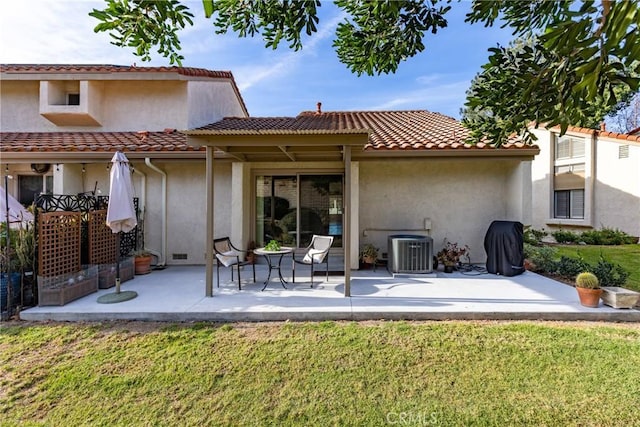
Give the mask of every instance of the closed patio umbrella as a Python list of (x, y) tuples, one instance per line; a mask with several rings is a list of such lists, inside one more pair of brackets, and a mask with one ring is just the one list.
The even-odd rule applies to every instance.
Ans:
[(133, 199), (133, 187), (131, 179), (131, 173), (128, 160), (124, 153), (118, 151), (114, 155), (111, 161), (113, 163), (110, 175), (110, 188), (106, 224), (115, 233), (117, 233), (116, 244), (116, 288), (115, 293), (107, 294), (98, 298), (98, 303), (113, 303), (125, 301), (135, 298), (138, 294), (133, 291), (120, 292), (120, 269), (119, 265), (120, 257), (120, 232), (130, 232), (137, 224), (136, 214)]
[(12, 196), (6, 193), (6, 190), (0, 186), (0, 222), (8, 223), (17, 228), (21, 223), (35, 220), (34, 219), (33, 214), (26, 209), (19, 201)]

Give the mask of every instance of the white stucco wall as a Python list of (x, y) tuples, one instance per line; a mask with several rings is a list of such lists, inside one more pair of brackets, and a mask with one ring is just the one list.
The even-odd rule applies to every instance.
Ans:
[[(206, 201), (205, 162), (167, 162), (153, 161), (153, 164), (167, 174), (167, 247), (166, 260), (167, 264), (204, 264), (206, 213)], [(162, 216), (161, 193), (161, 175), (145, 166), (138, 166), (147, 176), (145, 239), (147, 248), (157, 251), (161, 249)], [(214, 170), (215, 190), (214, 225), (217, 235), (228, 235), (231, 231), (231, 218), (229, 209), (231, 202), (231, 164), (226, 162), (216, 162)], [(173, 260), (173, 254), (187, 254), (187, 260)]]
[(187, 128), (191, 129), (218, 121), (225, 117), (245, 117), (239, 101), (232, 87), (228, 82), (218, 81), (190, 81), (188, 85), (188, 119)]
[(493, 220), (523, 221), (510, 209), (509, 192), (510, 182), (519, 166), (519, 161), (487, 159), (463, 160), (426, 159), (411, 161), (388, 161), (360, 162), (359, 191), (360, 197), (359, 214), (360, 244), (369, 242), (387, 252), (387, 237), (395, 232), (387, 231), (369, 231), (364, 238), (362, 230), (375, 228), (403, 230), (423, 228), (425, 219), (429, 219), (432, 227), (430, 234), (434, 241), (434, 253), (443, 247), (445, 239), (462, 245), (467, 244), (470, 248), (472, 262), (482, 262), (487, 260), (483, 244), (485, 233)]
[(244, 116), (241, 106), (229, 82), (219, 81), (155, 81), (136, 80), (132, 81), (105, 81), (100, 92), (101, 104), (93, 106), (93, 111), (99, 111), (101, 126), (58, 126), (40, 115), (40, 86), (38, 81), (3, 81), (0, 87), (0, 125), (3, 132), (41, 132), (102, 131), (109, 132), (146, 130), (153, 131), (161, 131), (166, 128), (174, 128), (182, 130), (215, 122), (225, 116)]
[(540, 153), (535, 158), (532, 163), (531, 169), (532, 183), (532, 200), (533, 200), (531, 212), (532, 216), (532, 226), (536, 229), (548, 228), (547, 223), (552, 214), (552, 204), (553, 184), (551, 172), (553, 171), (553, 155), (551, 142), (552, 138), (552, 132), (541, 130), (531, 130), (539, 138), (536, 142), (540, 149)]
[(640, 236), (640, 146), (629, 144), (629, 157), (619, 159), (619, 146), (626, 145), (623, 141), (609, 140), (600, 137), (596, 145), (596, 177), (594, 187), (594, 204), (595, 208), (594, 217), (594, 223), (597, 228), (605, 227), (618, 228), (634, 236)]
[(552, 220), (553, 174), (553, 133), (545, 130), (533, 130), (538, 137), (540, 153), (532, 163), (532, 226), (538, 229), (554, 230), (559, 227), (581, 231), (587, 227), (600, 228), (604, 227), (617, 228), (635, 236), (640, 236), (640, 146), (629, 143), (629, 157), (625, 159), (618, 159), (618, 148), (625, 142), (620, 140), (601, 138), (592, 141), (592, 136), (584, 133), (568, 133), (574, 136), (585, 138), (585, 167), (586, 171), (585, 194), (585, 220)]

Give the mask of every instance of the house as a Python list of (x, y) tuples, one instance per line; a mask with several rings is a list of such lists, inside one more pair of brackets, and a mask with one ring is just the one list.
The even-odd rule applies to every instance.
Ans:
[(640, 236), (640, 135), (615, 133), (610, 131), (573, 127), (569, 127), (565, 135), (561, 136), (559, 129), (534, 129), (540, 151), (532, 166), (533, 194), (532, 227), (554, 231), (560, 228), (580, 230), (605, 227), (619, 229), (633, 236)]
[[(492, 220), (513, 220), (531, 224), (531, 166), (539, 147), (507, 141), (500, 150), (487, 143), (466, 144), (468, 132), (456, 119), (428, 111), (322, 111), (320, 102), (315, 110), (302, 112), (297, 117), (249, 117), (231, 75), (204, 70), (167, 68), (131, 69), (114, 72), (92, 72), (77, 66), (48, 70), (42, 66), (3, 66), (2, 168), (14, 174), (39, 174), (35, 169), (52, 165), (47, 173), (53, 177), (53, 190), (73, 193), (97, 189), (108, 192), (107, 162), (115, 149), (122, 149), (133, 163), (136, 191), (144, 201), (147, 246), (163, 254), (167, 264), (204, 264), (213, 237), (228, 235), (242, 247), (252, 240), (261, 246), (272, 239), (303, 249), (314, 233), (334, 235), (333, 253), (344, 259), (346, 283), (350, 269), (358, 269), (358, 247), (371, 242), (386, 253), (389, 234), (431, 235), (437, 252), (447, 240), (470, 246), (472, 262), (485, 261), (483, 238)], [(62, 78), (80, 82), (79, 106), (60, 106), (41, 99), (62, 84), (48, 83)], [(198, 89), (198, 102), (189, 101), (191, 80), (203, 86), (207, 81), (216, 83), (212, 96), (204, 97)], [(102, 96), (101, 110), (87, 106), (82, 90)], [(65, 117), (57, 107), (82, 109), (73, 120)], [(163, 78), (173, 88), (179, 81), (187, 85), (166, 95)], [(207, 263), (207, 294), (211, 291), (211, 263)], [(103, 79), (98, 92), (92, 92), (94, 76)], [(32, 100), (17, 102), (26, 91)], [(8, 118), (3, 117), (6, 109), (14, 110)], [(5, 79), (12, 85), (6, 90)]]
[[(203, 263), (204, 237), (198, 232), (205, 207), (203, 179), (205, 152), (186, 145), (186, 137), (176, 131), (204, 125), (228, 116), (248, 117), (246, 107), (231, 73), (194, 68), (102, 65), (20, 65), (0, 65), (0, 153), (1, 173), (13, 176), (8, 191), (26, 205), (30, 204), (37, 193), (72, 194), (91, 192), (108, 195), (110, 161), (114, 151), (123, 150), (134, 168), (134, 185), (144, 220), (146, 247), (159, 255), (159, 262), (165, 263), (169, 254), (189, 254), (188, 258), (176, 262)], [(229, 230), (230, 220), (220, 216), (219, 228)]]

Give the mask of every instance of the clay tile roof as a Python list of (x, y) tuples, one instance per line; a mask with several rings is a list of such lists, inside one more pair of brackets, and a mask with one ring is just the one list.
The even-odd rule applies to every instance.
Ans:
[(199, 68), (171, 66), (145, 67), (103, 64), (0, 64), (0, 72), (5, 73), (49, 73), (53, 74), (72, 73), (145, 73), (176, 73), (181, 75), (190, 76), (233, 79), (231, 71), (216, 71)]
[[(628, 134), (588, 128), (569, 126), (567, 130), (569, 132), (573, 132), (589, 134), (594, 135), (598, 137), (603, 137), (625, 141), (640, 143), (640, 135), (634, 134), (634, 131)], [(551, 129), (558, 131), (561, 129), (557, 126), (556, 126)]]
[[(331, 133), (335, 134), (354, 133), (369, 133), (369, 142), (364, 150), (442, 150), (461, 149), (472, 150), (493, 148), (492, 144), (482, 143), (473, 145), (466, 142), (470, 132), (459, 121), (444, 115), (423, 110), (408, 111), (323, 112), (309, 111), (303, 112), (296, 117), (225, 118), (217, 122), (186, 133), (194, 135), (200, 134), (223, 135), (269, 134), (290, 134)], [(532, 149), (537, 147), (509, 141), (503, 146), (510, 149)]]
[(0, 152), (58, 152), (62, 151), (69, 152), (112, 152), (124, 148), (130, 153), (154, 151), (166, 152), (179, 150), (184, 151), (205, 151), (186, 144), (186, 136), (180, 133), (150, 132), (143, 134), (136, 132), (33, 132), (29, 133), (23, 132), (1, 132), (0, 137)]

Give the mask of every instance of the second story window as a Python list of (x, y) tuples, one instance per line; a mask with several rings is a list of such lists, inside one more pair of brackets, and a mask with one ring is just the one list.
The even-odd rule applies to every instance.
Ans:
[(556, 147), (555, 154), (556, 152), (555, 160), (571, 159), (584, 158), (585, 154), (585, 142), (584, 138), (579, 138), (567, 136), (566, 135), (561, 137), (556, 138)]
[(585, 138), (566, 136), (556, 137), (554, 157), (554, 179), (553, 217), (565, 219), (583, 219), (585, 212), (584, 202), (585, 190)]
[(67, 105), (80, 105), (80, 94), (78, 93), (68, 93), (67, 96)]

